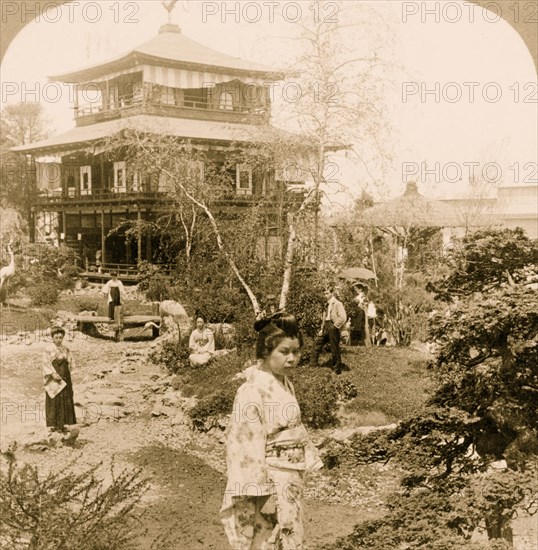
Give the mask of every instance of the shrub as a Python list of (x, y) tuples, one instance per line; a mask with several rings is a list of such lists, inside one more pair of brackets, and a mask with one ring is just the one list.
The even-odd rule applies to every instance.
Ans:
[(338, 424), (337, 414), (338, 410), (338, 403), (341, 397), (339, 382), (337, 376), (330, 370), (323, 368), (301, 368), (296, 371), (293, 381), (298, 401), (301, 411), (302, 420), (307, 425), (313, 428), (322, 428), (334, 426)]
[(99, 307), (101, 301), (99, 298), (83, 297), (76, 297), (75, 302), (78, 312), (85, 311), (97, 311)]
[(426, 342), (428, 335), (428, 322), (431, 312), (440, 305), (434, 301), (434, 295), (426, 290), (426, 278), (419, 274), (406, 274), (405, 285), (400, 289), (387, 287), (382, 290), (372, 290), (372, 297), (378, 309), (378, 316), (376, 323), (391, 332), (398, 345), (409, 346), (413, 341)]
[(28, 287), (28, 292), (32, 305), (37, 307), (54, 305), (58, 301), (61, 291), (60, 286), (57, 280), (53, 279), (49, 280), (39, 280), (34, 284)]
[(10, 550), (55, 550), (59, 549), (96, 550), (125, 550), (138, 547), (133, 541), (138, 519), (134, 509), (149, 486), (140, 476), (140, 471), (123, 471), (118, 475), (112, 472), (112, 482), (106, 487), (96, 476), (97, 465), (77, 475), (64, 467), (43, 477), (35, 466), (17, 464), (13, 452), (7, 451), (7, 463), (0, 469), (0, 522), (2, 526), (1, 547)]
[(215, 358), (203, 367), (192, 367), (189, 362), (188, 336), (183, 337), (179, 346), (175, 343), (167, 342), (152, 352), (149, 357), (152, 362), (163, 365), (172, 373), (177, 375), (175, 384), (185, 396), (194, 396), (205, 402), (198, 405), (193, 415), (200, 420), (199, 425), (203, 424), (208, 417), (231, 413), (233, 397), (241, 382), (235, 383), (232, 379), (242, 368), (247, 358), (246, 354), (238, 354), (234, 352), (224, 356)]
[(175, 342), (165, 342), (160, 346), (156, 348), (149, 354), (149, 358), (153, 363), (165, 366), (169, 372), (176, 374), (182, 372), (190, 367), (188, 358), (190, 353), (188, 345), (189, 335), (185, 335), (180, 338), (179, 344)]
[(324, 302), (323, 292), (326, 282), (322, 276), (317, 272), (307, 272), (303, 273), (296, 273), (293, 278), (288, 299), (287, 310), (296, 316), (300, 321), (301, 327), (307, 336), (314, 337), (320, 328), (321, 318), (321, 313)]
[(192, 311), (194, 316), (201, 314), (205, 316), (208, 323), (232, 323), (235, 330), (235, 346), (244, 349), (254, 345), (256, 339), (256, 335), (253, 329), (254, 317), (251, 304), (243, 291), (235, 287), (230, 287), (226, 284), (219, 286), (217, 282), (204, 283), (198, 280), (199, 286), (194, 287), (190, 281), (185, 285), (177, 285), (172, 291), (172, 297), (186, 307), (187, 311)]
[(200, 400), (189, 412), (194, 428), (200, 431), (207, 431), (214, 427), (218, 427), (221, 419), (232, 411), (235, 394), (240, 385), (245, 381), (239, 379), (238, 381), (228, 382), (227, 385), (221, 388), (212, 394)]
[(222, 424), (225, 416), (231, 414), (236, 391), (245, 380), (241, 379), (234, 380), (234, 376), (240, 371), (245, 362), (246, 354), (231, 353), (225, 356), (217, 358), (204, 367), (194, 369), (190, 367), (184, 370), (180, 375), (183, 386), (182, 390), (185, 395), (193, 395), (198, 398), (198, 402), (188, 413), (192, 420), (194, 428), (204, 432)]
[(83, 271), (82, 269), (74, 265), (66, 265), (63, 270), (64, 277), (65, 276), (71, 278), (75, 278), (79, 276)]
[(152, 301), (161, 301), (170, 298), (170, 280), (165, 276), (159, 273), (157, 273), (149, 280), (145, 294), (147, 300)]

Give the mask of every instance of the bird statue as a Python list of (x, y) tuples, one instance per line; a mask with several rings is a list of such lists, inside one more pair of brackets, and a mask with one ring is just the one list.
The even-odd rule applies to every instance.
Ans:
[(14, 254), (11, 247), (12, 243), (11, 240), (7, 246), (7, 251), (10, 257), (10, 261), (8, 265), (1, 268), (0, 271), (0, 305), (7, 305), (7, 290), (9, 279), (14, 275), (15, 271), (15, 267)]

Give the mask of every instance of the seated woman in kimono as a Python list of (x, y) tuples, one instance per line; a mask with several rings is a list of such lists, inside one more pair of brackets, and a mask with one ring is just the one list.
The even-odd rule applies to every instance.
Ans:
[(202, 366), (208, 363), (215, 353), (215, 344), (213, 332), (205, 325), (206, 321), (204, 317), (199, 315), (196, 320), (196, 327), (192, 332), (189, 339), (189, 349), (191, 353), (189, 356), (190, 365), (194, 367)]
[(221, 512), (221, 518), (230, 544), (234, 550), (274, 549), (299, 550), (304, 548), (302, 509), (303, 478), (305, 470), (317, 470), (323, 465), (301, 420), (301, 415), (293, 386), (288, 377), (299, 361), (302, 339), (295, 317), (284, 312), (278, 312), (267, 318), (256, 322), (255, 329), (259, 332), (256, 353), (259, 363), (252, 369), (246, 382), (238, 389), (228, 427), (226, 446), (228, 479)]

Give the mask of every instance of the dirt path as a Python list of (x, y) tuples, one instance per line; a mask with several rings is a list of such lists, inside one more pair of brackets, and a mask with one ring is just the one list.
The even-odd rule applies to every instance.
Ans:
[[(151, 482), (151, 489), (144, 499), (147, 532), (141, 542), (141, 547), (148, 550), (155, 539), (167, 536), (166, 548), (171, 550), (224, 549), (228, 547), (218, 515), (225, 484), (223, 446), (218, 438), (193, 432), (184, 420), (174, 394), (165, 382), (168, 376), (146, 360), (149, 343), (116, 343), (88, 338), (76, 333), (74, 338), (66, 343), (73, 352), (77, 364), (73, 374), (78, 420), (82, 425), (81, 434), (74, 448), (58, 447), (39, 452), (22, 449), (22, 444), (45, 432), (43, 410), (44, 398), (41, 385), (41, 354), (46, 342), (39, 340), (24, 344), (3, 344), (0, 355), (0, 396), (2, 403), (0, 442), (3, 451), (12, 440), (20, 441), (18, 459), (40, 465), (41, 471), (48, 471), (66, 463), (79, 472), (102, 461), (100, 473), (106, 480), (110, 474), (110, 465), (113, 460), (115, 468), (140, 467)], [(356, 491), (347, 500), (331, 492), (331, 481), (319, 476), (309, 482), (305, 510), (308, 548), (314, 549), (350, 532), (356, 523), (366, 518), (379, 516), (380, 511), (377, 489), (366, 485), (346, 487), (345, 492)]]

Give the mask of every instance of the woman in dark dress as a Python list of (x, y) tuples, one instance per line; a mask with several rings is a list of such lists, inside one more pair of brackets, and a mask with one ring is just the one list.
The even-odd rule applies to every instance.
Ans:
[(353, 346), (365, 345), (365, 313), (363, 303), (359, 294), (353, 300), (352, 308), (350, 308), (350, 345)]
[(54, 430), (63, 431), (65, 425), (76, 424), (76, 420), (73, 395), (73, 389), (70, 371), (73, 365), (73, 359), (70, 350), (62, 344), (66, 331), (61, 327), (52, 327), (51, 332), (53, 344), (48, 345), (44, 352), (43, 361), (44, 384), (46, 392), (45, 410), (46, 418), (46, 425)]

